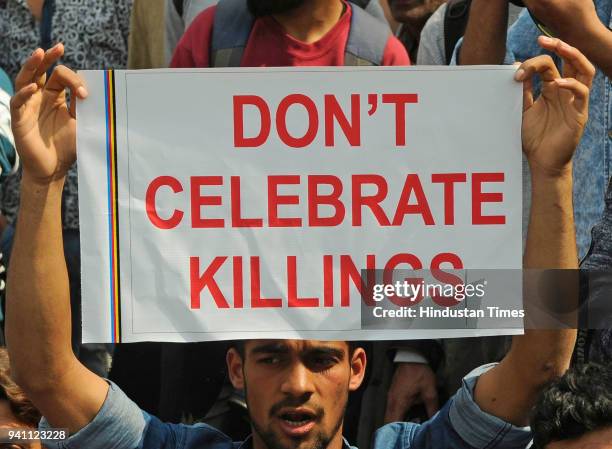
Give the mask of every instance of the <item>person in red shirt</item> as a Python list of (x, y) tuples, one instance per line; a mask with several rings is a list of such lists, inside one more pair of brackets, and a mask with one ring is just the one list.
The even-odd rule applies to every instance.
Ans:
[[(255, 20), (240, 63), (242, 67), (318, 66), (345, 66), (345, 51), (350, 31), (353, 8), (359, 7), (343, 0), (247, 0), (248, 7)], [(178, 44), (171, 62), (171, 68), (209, 67), (212, 35), (217, 5), (205, 10), (195, 19)], [(381, 64), (390, 66), (409, 65), (410, 60), (405, 49), (398, 39), (389, 33)]]
[[(374, 65), (403, 66), (410, 65), (410, 59), (404, 47), (397, 38), (392, 35), (388, 23), (376, 19), (363, 10), (355, 11), (361, 7), (346, 0), (245, 0), (248, 11), (240, 0), (233, 0), (204, 10), (195, 18), (177, 45), (170, 65), (174, 68), (220, 67), (226, 64), (213, 64), (214, 27), (225, 20), (215, 22), (215, 18), (223, 17), (219, 11), (230, 12), (228, 26), (222, 30), (227, 34), (244, 32), (244, 27), (236, 26), (237, 16), (250, 15), (245, 25), (251, 27), (239, 60), (242, 67), (323, 66), (337, 66), (352, 65), (351, 61), (345, 60), (352, 25), (358, 23), (356, 14), (368, 15), (367, 19), (368, 29), (360, 30), (360, 41), (364, 38), (375, 40), (378, 35), (387, 39), (380, 60)], [(162, 345), (162, 359), (187, 359), (181, 352), (190, 351), (197, 353), (190, 360), (205, 361), (210, 367), (224, 356), (226, 348), (220, 345), (200, 344), (186, 348), (182, 345)], [(353, 440), (356, 433), (357, 419), (349, 419), (344, 434)], [(349, 416), (356, 417), (359, 413), (360, 401), (357, 397), (349, 403)], [(175, 385), (162, 385), (161, 391), (171, 391), (175, 397), (177, 389)], [(221, 422), (214, 421), (215, 425), (232, 434), (236, 430), (227, 428)], [(215, 393), (207, 393), (206, 397), (216, 397)], [(238, 433), (232, 436), (243, 436)]]

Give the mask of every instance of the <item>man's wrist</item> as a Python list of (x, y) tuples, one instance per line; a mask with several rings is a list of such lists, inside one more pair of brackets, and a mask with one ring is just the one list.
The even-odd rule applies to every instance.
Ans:
[(57, 196), (61, 197), (63, 190), (65, 178), (63, 177), (46, 181), (41, 180), (31, 176), (24, 171), (22, 175), (21, 184), (21, 194), (22, 202), (28, 198), (36, 198), (41, 197), (48, 198), (51, 196)]
[(558, 204), (564, 203), (565, 199), (571, 203), (573, 194), (573, 171), (570, 163), (569, 166), (558, 171), (550, 170), (546, 170), (530, 167), (531, 175), (531, 179), (533, 195), (541, 197), (543, 195), (550, 198), (553, 203)]
[(22, 190), (25, 189), (29, 190), (31, 192), (41, 191), (43, 190), (47, 191), (51, 189), (62, 189), (65, 181), (65, 176), (61, 176), (56, 178), (43, 179), (33, 176), (25, 169), (22, 174), (21, 185)]
[(563, 166), (558, 167), (548, 166), (544, 166), (528, 159), (529, 170), (531, 174), (532, 182), (543, 183), (556, 183), (561, 184), (572, 181), (573, 177), (573, 165), (571, 161)]

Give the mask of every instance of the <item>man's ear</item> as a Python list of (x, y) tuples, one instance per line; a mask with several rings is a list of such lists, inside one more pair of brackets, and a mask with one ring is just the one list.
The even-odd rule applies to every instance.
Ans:
[(362, 348), (356, 348), (353, 352), (350, 362), (351, 370), (351, 375), (349, 383), (349, 391), (354, 391), (358, 389), (363, 381), (365, 375), (367, 359), (366, 358), (366, 351)]
[(232, 347), (227, 352), (226, 357), (226, 361), (230, 380), (235, 389), (239, 390), (243, 390), (244, 386), (243, 361), (241, 356), (237, 350)]

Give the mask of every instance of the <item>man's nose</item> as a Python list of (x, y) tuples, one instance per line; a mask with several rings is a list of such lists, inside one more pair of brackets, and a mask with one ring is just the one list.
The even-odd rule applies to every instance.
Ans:
[(297, 397), (312, 394), (315, 390), (313, 380), (314, 373), (309, 370), (302, 362), (297, 362), (288, 367), (281, 386), (281, 391), (286, 394)]

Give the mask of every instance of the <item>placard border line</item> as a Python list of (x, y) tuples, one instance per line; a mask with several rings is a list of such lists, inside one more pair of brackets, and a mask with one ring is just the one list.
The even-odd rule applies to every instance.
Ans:
[(118, 229), (119, 221), (117, 204), (118, 197), (117, 156), (115, 84), (114, 70), (106, 70), (104, 79), (105, 95), (106, 121), (107, 167), (109, 226), (109, 260), (111, 335), (111, 343), (121, 343), (121, 302), (119, 260), (119, 248)]

